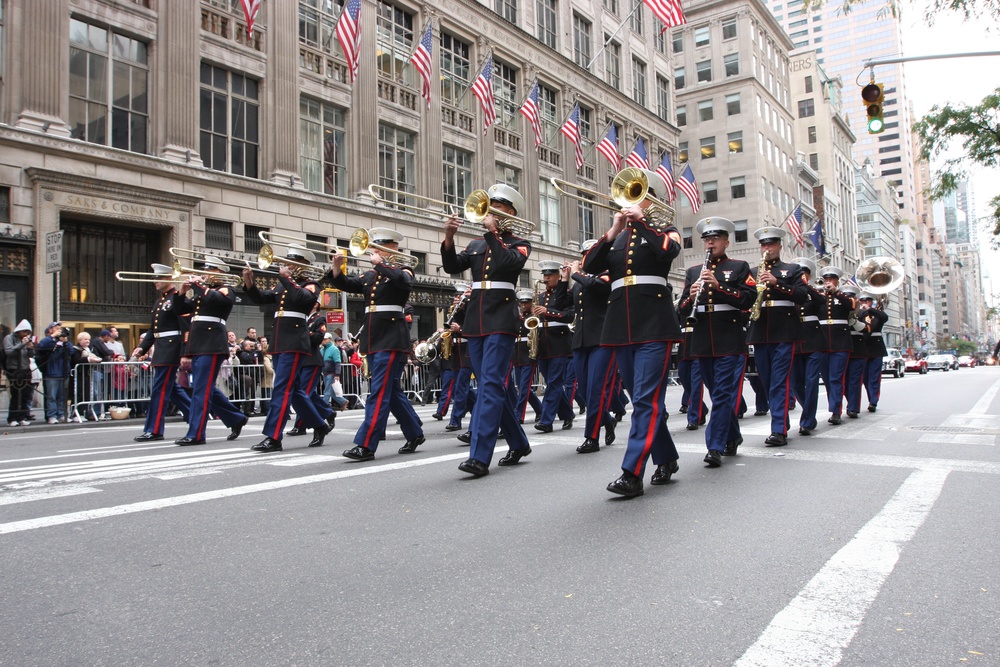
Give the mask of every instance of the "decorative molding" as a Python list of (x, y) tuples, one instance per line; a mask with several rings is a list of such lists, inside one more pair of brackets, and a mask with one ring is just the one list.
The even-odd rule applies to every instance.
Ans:
[[(91, 177), (33, 167), (28, 167), (25, 172), (34, 184), (43, 189), (42, 196), (46, 201), (53, 201), (54, 195), (46, 189), (69, 193), (75, 193), (90, 198), (99, 197), (103, 198), (120, 199), (124, 204), (138, 206), (137, 202), (144, 204), (190, 212), (202, 201), (202, 197), (182, 194), (104, 180)], [(130, 216), (145, 222), (150, 220), (140, 216)], [(78, 207), (87, 213), (87, 207)], [(119, 213), (126, 213), (125, 218), (130, 215), (124, 210)]]

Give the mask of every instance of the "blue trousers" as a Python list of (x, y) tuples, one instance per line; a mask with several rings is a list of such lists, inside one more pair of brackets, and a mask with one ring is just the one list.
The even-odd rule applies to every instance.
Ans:
[(614, 388), (611, 406), (611, 410), (616, 413), (625, 413), (626, 407), (631, 401), (625, 391), (620, 372), (618, 373), (617, 360), (615, 364), (616, 372), (616, 376), (614, 382)]
[(187, 393), (177, 386), (176, 381), (178, 365), (157, 365), (153, 367), (154, 373), (149, 405), (144, 426), (144, 432), (163, 435), (164, 431), (164, 422), (169, 403), (173, 403), (183, 414), (186, 419), (190, 420), (191, 400)]
[(790, 397), (791, 368), (794, 355), (793, 343), (754, 343), (755, 359), (761, 385), (765, 389), (771, 416), (771, 433), (787, 434), (788, 426), (788, 408)]
[(871, 358), (866, 360), (865, 385), (869, 404), (873, 406), (877, 406), (880, 396), (882, 373), (882, 367), (883, 357)]
[(633, 409), (627, 447), (621, 470), (641, 477), (650, 455), (654, 465), (662, 465), (679, 458), (677, 451), (666, 424), (664, 399), (668, 380), (671, 345), (665, 342), (652, 342), (643, 344), (615, 346), (615, 356), (624, 386), (631, 396)]
[(849, 351), (839, 351), (822, 353), (825, 358), (822, 367), (822, 374), (826, 383), (829, 411), (835, 415), (841, 415), (843, 408), (844, 386), (849, 356)]
[(461, 426), (464, 416), (476, 402), (476, 393), (470, 388), (473, 369), (471, 368), (460, 368), (457, 372), (454, 384), (454, 405), (452, 409), (452, 415), (449, 421), (450, 424)]
[(442, 371), (441, 376), (441, 389), (439, 393), (438, 405), (436, 410), (437, 414), (442, 416), (446, 414), (450, 406), (455, 388), (456, 370), (449, 368)]
[(515, 414), (520, 422), (524, 422), (527, 406), (530, 404), (537, 417), (541, 415), (542, 403), (532, 388), (532, 384), (536, 368), (535, 362), (527, 365), (519, 366), (514, 367), (514, 377), (516, 381), (517, 398), (515, 404)]
[(568, 361), (564, 386), (569, 408), (572, 412), (574, 401), (581, 407), (586, 407), (586, 400), (583, 392), (578, 392), (579, 386), (576, 367), (571, 356)]
[(821, 366), (823, 359), (823, 353), (817, 352), (796, 354), (793, 363), (793, 381), (795, 396), (802, 409), (799, 422), (800, 428), (815, 429), (817, 425), (816, 415), (818, 407), (819, 382), (821, 374)]
[(615, 423), (611, 410), (611, 404), (617, 372), (615, 361), (614, 348), (595, 346), (574, 350), (573, 358), (578, 392), (586, 407), (586, 416), (584, 433), (585, 437), (595, 439), (599, 437), (601, 427), (613, 428)]
[(743, 378), (746, 364), (745, 354), (714, 357), (703, 357), (696, 359), (704, 385), (708, 388), (712, 403), (711, 417), (706, 428), (706, 445), (709, 450), (723, 451), (727, 442), (733, 441), (741, 437), (738, 416)]
[(375, 452), (385, 432), (393, 401), (394, 390), (399, 390), (399, 381), (406, 365), (407, 355), (402, 351), (383, 351), (371, 353), (367, 356), (371, 377), (369, 386), (370, 390), (365, 407), (365, 417), (353, 440), (355, 444)]
[(686, 417), (689, 424), (700, 424), (702, 419), (706, 417), (709, 409), (704, 400), (704, 390), (705, 384), (703, 378), (701, 367), (700, 358), (689, 360), (689, 381), (690, 385), (688, 407)]
[(752, 375), (747, 378), (755, 395), (755, 412), (767, 412), (770, 408), (768, 391), (760, 377), (759, 370), (756, 375)]
[(290, 410), (293, 406), (304, 427), (309, 428), (325, 427), (325, 419), (317, 410), (316, 406), (305, 391), (305, 382), (301, 377), (302, 363), (308, 358), (308, 354), (293, 352), (272, 354), (275, 378), (269, 408), (262, 431), (266, 437), (281, 441)]
[(401, 430), (406, 440), (410, 440), (423, 436), (422, 423), (397, 379), (393, 386), (390, 401), (389, 411), (399, 422)]
[[(854, 412), (860, 412), (862, 389), (865, 380), (864, 376), (867, 368), (868, 359), (864, 358), (852, 358), (848, 361), (847, 370), (847, 377), (845, 383), (845, 394), (847, 401), (847, 410)], [(881, 362), (877, 371), (881, 377)]]
[[(298, 375), (298, 380), (300, 387), (315, 407), (317, 412), (324, 421), (329, 418), (333, 411), (330, 402), (321, 395), (318, 391), (319, 381), (322, 375), (322, 366), (301, 366)], [(302, 414), (297, 412), (297, 416), (294, 427), (305, 428), (305, 425)]]
[(53, 418), (66, 419), (66, 387), (67, 379), (63, 377), (44, 377), (43, 382), (45, 402), (44, 407), (46, 419)]
[(510, 362), (516, 337), (507, 333), (468, 338), (468, 349), (472, 365), (478, 381), (477, 405), (472, 415), (470, 430), (472, 434), (470, 457), (487, 465), (491, 463), (499, 430), (503, 429), (508, 447), (512, 450), (527, 449), (529, 445), (527, 438), (514, 413), (513, 404), (508, 400), (506, 388), (510, 378)]
[(539, 369), (545, 379), (546, 387), (542, 402), (542, 412), (539, 424), (552, 425), (558, 414), (564, 414), (565, 406), (561, 405), (565, 400), (565, 380), (568, 357), (556, 357), (538, 360)]
[(190, 403), (189, 426), (186, 437), (198, 440), (205, 438), (206, 428), (209, 413), (216, 414), (229, 429), (245, 422), (246, 416), (230, 402), (228, 398), (217, 388), (216, 383), (225, 354), (219, 355), (196, 355), (192, 357), (191, 376), (192, 393)]

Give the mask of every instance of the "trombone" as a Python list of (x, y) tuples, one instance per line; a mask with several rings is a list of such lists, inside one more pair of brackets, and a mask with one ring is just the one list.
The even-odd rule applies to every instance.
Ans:
[[(216, 281), (231, 287), (239, 287), (242, 283), (242, 276), (234, 274), (218, 274), (182, 265), (182, 261), (192, 262), (203, 261), (207, 253), (175, 247), (170, 247), (169, 252), (175, 259), (172, 265), (173, 271), (173, 279), (177, 281), (183, 281), (186, 275), (212, 275)], [(219, 258), (231, 268), (241, 271), (244, 267), (227, 258)]]
[[(612, 180), (610, 196), (586, 187), (553, 177), (549, 179), (558, 192), (569, 197), (616, 212), (622, 209), (634, 206), (647, 199), (651, 202), (658, 212), (662, 211), (666, 224), (671, 224), (674, 218), (674, 209), (663, 201), (648, 195), (649, 185), (648, 178), (641, 168), (628, 167), (618, 172)], [(616, 206), (602, 203), (596, 199), (609, 199), (615, 202)], [(566, 187), (575, 189), (579, 194), (574, 194), (567, 191)], [(590, 195), (594, 200), (582, 195)]]
[[(337, 246), (321, 242), (311, 242), (288, 235), (264, 231), (260, 231), (258, 235), (263, 244), (258, 252), (257, 261), (258, 268), (264, 271), (277, 264), (288, 266), (294, 271), (298, 272), (307, 279), (319, 281), (326, 273), (321, 267), (287, 258), (276, 258), (272, 243), (288, 246), (292, 243), (284, 243), (284, 241), (294, 242), (311, 251), (326, 255), (331, 258), (340, 250)], [(314, 250), (306, 244), (320, 245), (333, 250)], [(341, 271), (346, 269), (346, 257), (341, 264)]]
[(388, 262), (394, 265), (414, 269), (415, 269), (420, 259), (404, 252), (390, 249), (384, 246), (373, 243), (367, 230), (359, 227), (352, 235), (349, 242), (349, 249), (352, 256), (357, 257), (363, 256), (373, 250), (378, 251), (386, 256)]
[[(492, 214), (498, 219), (498, 226), (504, 231), (523, 237), (530, 235), (534, 228), (534, 223), (523, 218), (507, 214), (500, 210), (490, 206), (489, 194), (484, 190), (476, 189), (466, 199), (463, 206), (465, 219), (473, 223), (482, 223), (486, 216)], [(375, 201), (435, 216), (450, 217), (453, 215), (447, 212), (453, 205), (447, 202), (371, 183), (368, 189), (370, 194)], [(380, 193), (400, 195), (428, 203), (427, 206), (413, 205), (389, 199)], [(430, 206), (439, 206), (442, 210), (436, 210)]]
[(143, 272), (119, 271), (115, 273), (115, 278), (119, 281), (123, 282), (170, 283), (179, 283), (184, 282), (183, 274), (176, 271), (170, 275), (158, 274), (151, 272)]

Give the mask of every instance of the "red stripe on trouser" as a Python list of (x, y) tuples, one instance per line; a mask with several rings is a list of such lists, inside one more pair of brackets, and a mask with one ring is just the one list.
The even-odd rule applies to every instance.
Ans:
[(291, 371), (289, 373), (278, 419), (275, 423), (275, 431), (269, 437), (275, 440), (281, 439), (283, 425), (285, 420), (281, 415), (287, 415), (290, 402), (290, 396), (296, 382), (296, 373), (301, 355), (293, 353), (295, 357)]
[(637, 467), (633, 472), (636, 476), (640, 475), (652, 446), (657, 421), (662, 402), (656, 398), (660, 396), (660, 391), (666, 381), (670, 357), (669, 353), (665, 355), (664, 364), (661, 370), (661, 382), (657, 386), (652, 405), (652, 412), (650, 421), (647, 428), (647, 432), (646, 441), (642, 453), (637, 462)]
[(222, 355), (212, 355), (212, 367), (206, 388), (206, 392), (203, 401), (203, 408), (200, 422), (199, 422), (195, 436), (196, 439), (204, 439), (207, 423), (213, 390), (217, 376), (218, 366), (221, 366)]
[[(159, 427), (161, 432), (156, 435), (162, 435), (164, 420), (164, 414), (166, 399), (166, 387), (169, 383), (169, 372), (163, 375), (164, 380), (160, 388), (160, 399), (156, 408), (156, 418), (155, 422)], [(176, 367), (172, 370), (176, 373)]]
[(735, 394), (735, 402), (733, 412), (738, 415), (742, 396), (742, 390), (745, 376), (746, 366), (746, 359), (744, 359), (744, 363), (742, 365), (743, 371), (741, 372), (739, 382), (737, 386), (738, 390)]
[(785, 398), (784, 413), (785, 417), (782, 427), (782, 434), (787, 435), (789, 419), (788, 417), (789, 407), (789, 400), (791, 395), (790, 382), (794, 365), (794, 355), (795, 357), (794, 348), (790, 354), (790, 359), (788, 369), (785, 380)]
[(384, 378), (377, 398), (375, 408), (370, 422), (368, 431), (365, 436), (363, 447), (367, 449), (372, 437), (375, 433), (377, 427), (378, 419), (386, 389), (391, 383), (391, 372), (397, 352), (392, 350), (389, 362), (387, 365)]
[[(599, 436), (600, 430), (605, 413), (609, 410), (610, 396), (609, 378), (614, 364), (610, 362), (606, 368), (605, 375), (601, 387), (601, 398), (599, 402), (599, 406), (597, 418), (594, 422), (594, 429), (588, 436), (595, 439)], [(593, 389), (588, 386), (588, 393)], [(585, 401), (589, 403), (586, 396)]]

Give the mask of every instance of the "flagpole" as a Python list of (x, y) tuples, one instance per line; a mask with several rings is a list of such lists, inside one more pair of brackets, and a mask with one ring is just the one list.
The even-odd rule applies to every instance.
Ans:
[[(585, 161), (589, 158), (592, 153), (596, 151), (597, 146), (604, 137), (614, 121), (609, 121), (602, 132), (600, 133), (601, 139), (595, 140), (585, 156)], [(595, 159), (595, 168), (596, 166), (596, 157)]]
[(631, 12), (622, 21), (617, 30), (607, 38), (602, 46), (587, 65), (585, 69), (589, 71), (600, 55), (606, 50), (607, 46), (621, 31), (624, 27), (627, 21), (642, 7), (644, 3), (640, 0), (639, 2), (636, 2), (635, 6)]
[[(525, 102), (528, 100), (535, 85), (539, 83), (537, 75), (532, 84), (528, 89), (528, 92), (517, 107), (519, 112), (518, 114), (512, 114), (508, 124), (508, 122), (502, 122), (500, 126), (505, 129), (512, 125), (513, 120), (517, 120), (517, 116), (525, 117), (519, 111), (523, 109)], [(537, 113), (541, 122), (541, 101), (539, 101)]]
[(412, 65), (412, 59), (415, 54), (419, 48), (427, 27), (432, 21), (428, 20), (423, 27), (419, 33), (420, 39), (414, 41), (415, 45), (409, 57), (406, 62)]
[[(489, 58), (493, 58), (492, 57), (493, 52), (491, 48), (486, 58), (485, 57), (478, 71), (476, 79), (481, 75), (486, 63)], [(470, 84), (460, 97), (453, 105), (459, 108), (461, 103), (472, 87), (472, 84)], [(473, 79), (473, 84), (475, 81)]]

